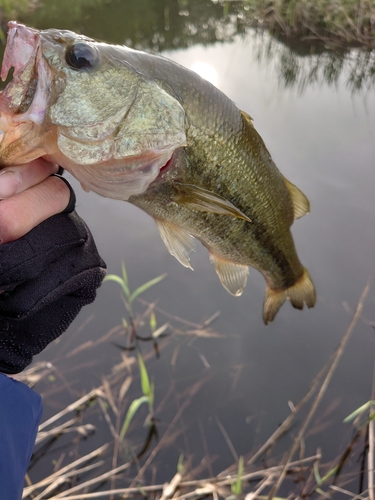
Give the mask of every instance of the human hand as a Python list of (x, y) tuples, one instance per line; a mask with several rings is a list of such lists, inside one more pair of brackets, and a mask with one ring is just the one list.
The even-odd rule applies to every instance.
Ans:
[(83, 306), (92, 302), (104, 277), (106, 265), (99, 255), (92, 236), (87, 226), (74, 210), (75, 193), (57, 176), (51, 176), (59, 168), (39, 158), (26, 165), (8, 167), (0, 171), (0, 261), (0, 372), (13, 374), (23, 370), (31, 361), (33, 356), (39, 353), (52, 341), (64, 332)]
[(58, 172), (58, 166), (40, 158), (24, 165), (4, 167), (0, 172), (0, 244), (10, 242), (20, 238), (43, 221), (54, 215), (63, 211), (69, 203), (70, 193), (68, 186), (60, 178), (50, 175)]

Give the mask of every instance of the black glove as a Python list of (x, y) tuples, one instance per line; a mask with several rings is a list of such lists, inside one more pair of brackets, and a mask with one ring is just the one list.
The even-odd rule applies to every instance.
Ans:
[(94, 301), (97, 289), (104, 278), (106, 265), (99, 255), (92, 236), (83, 220), (75, 212), (58, 214), (46, 220), (20, 239), (0, 246), (0, 372), (14, 374), (23, 370), (32, 360), (33, 355), (38, 354), (52, 341), (64, 332), (83, 306)]

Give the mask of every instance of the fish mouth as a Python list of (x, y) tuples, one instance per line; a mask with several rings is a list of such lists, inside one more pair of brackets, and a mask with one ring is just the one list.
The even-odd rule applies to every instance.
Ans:
[(3, 165), (18, 162), (28, 161), (29, 158), (21, 154), (20, 141), (28, 135), (29, 139), (34, 133), (35, 127), (42, 125), (46, 113), (49, 92), (48, 81), (50, 70), (42, 55), (40, 35), (38, 31), (11, 20), (8, 24), (9, 31), (0, 74), (2, 81), (6, 80), (12, 67), (13, 73), (11, 80), (0, 94), (0, 157)]
[(38, 32), (16, 22), (12, 21), (8, 23), (8, 33), (7, 42), (0, 74), (2, 81), (6, 80), (11, 69), (13, 66), (13, 78), (1, 94), (0, 99), (0, 110), (13, 113), (18, 115), (23, 114), (28, 110), (33, 100), (36, 90), (38, 81), (37, 60), (37, 54), (40, 40)]

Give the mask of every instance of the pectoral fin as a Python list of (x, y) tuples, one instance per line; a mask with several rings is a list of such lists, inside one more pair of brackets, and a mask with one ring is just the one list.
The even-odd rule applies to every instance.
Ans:
[(294, 219), (299, 218), (306, 214), (310, 212), (310, 205), (308, 200), (304, 194), (293, 184), (283, 177), (284, 182), (286, 186), (289, 191), (292, 198), (294, 211)]
[(174, 199), (175, 202), (179, 204), (193, 209), (211, 213), (232, 216), (252, 222), (247, 216), (230, 202), (224, 198), (217, 194), (194, 185), (175, 183), (175, 187), (177, 188), (177, 193)]
[(169, 252), (185, 267), (187, 267), (193, 270), (190, 261), (189, 255), (191, 251), (195, 251), (195, 244), (194, 237), (184, 230), (172, 223), (163, 220), (155, 219), (156, 224), (159, 230), (161, 237)]
[(235, 296), (240, 296), (242, 293), (246, 285), (248, 273), (249, 271), (248, 266), (239, 265), (229, 261), (216, 256), (210, 253), (210, 260), (214, 265), (217, 273), (222, 284), (226, 290), (230, 293)]

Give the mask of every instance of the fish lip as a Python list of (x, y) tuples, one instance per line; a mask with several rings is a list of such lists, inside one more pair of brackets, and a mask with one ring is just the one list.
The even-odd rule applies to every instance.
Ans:
[[(35, 30), (19, 23), (15, 21), (9, 21), (8, 26), (9, 30), (7, 40), (1, 71), (1, 77), (2, 81), (6, 80), (9, 71), (12, 66), (14, 67), (14, 77), (18, 76), (31, 57), (36, 53), (40, 38), (39, 33)], [(14, 52), (18, 52), (18, 59), (14, 59)], [(23, 50), (15, 51), (18, 47)]]
[(28, 110), (33, 100), (37, 86), (38, 76), (38, 55), (40, 43), (40, 35), (36, 30), (27, 27), (15, 21), (10, 21), (8, 24), (9, 31), (0, 74), (2, 81), (5, 81), (11, 68), (14, 67), (13, 78), (0, 94), (0, 110), (17, 114), (23, 114)]

